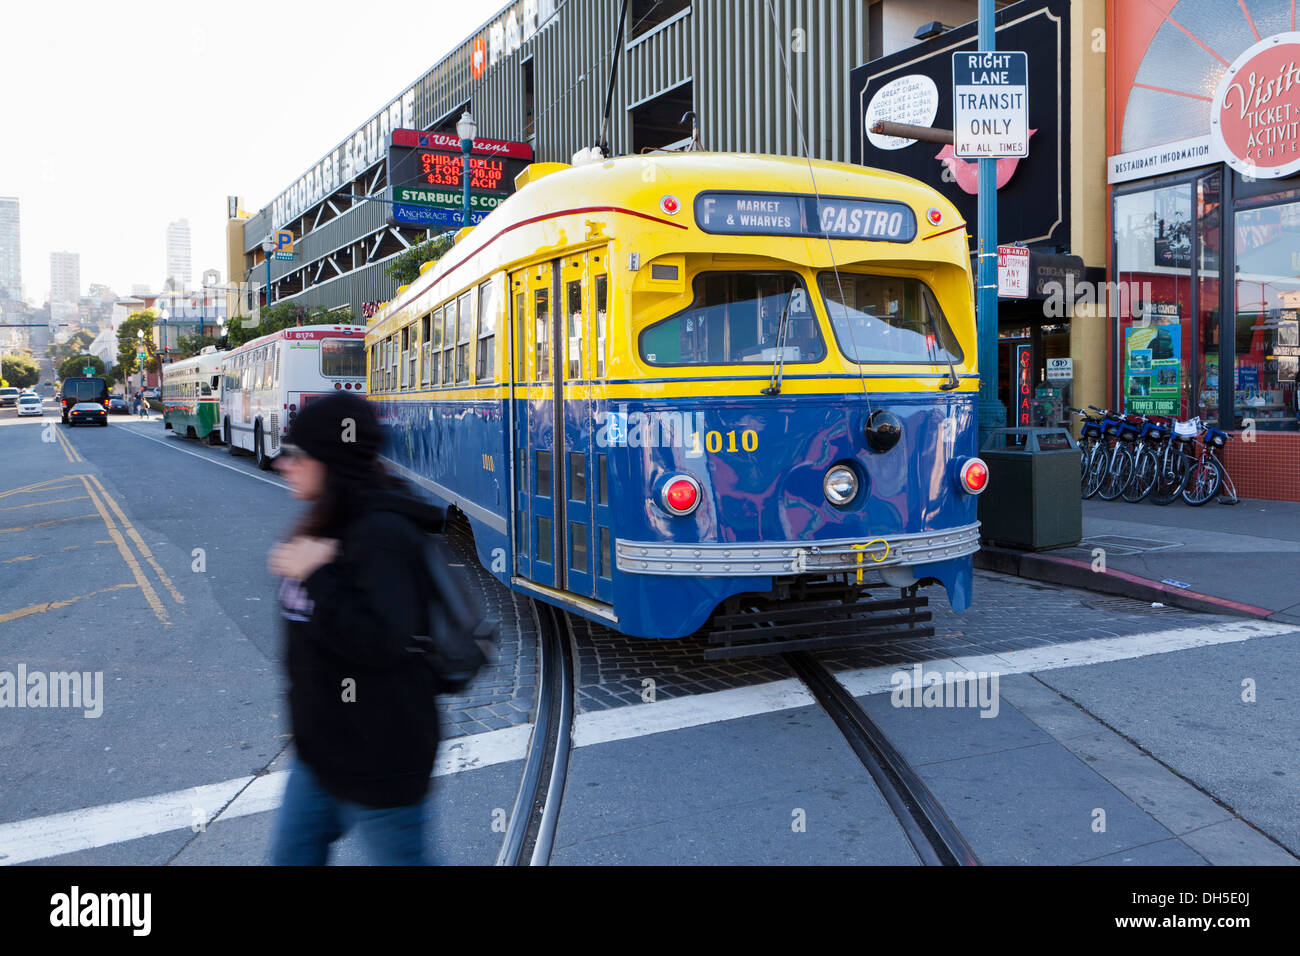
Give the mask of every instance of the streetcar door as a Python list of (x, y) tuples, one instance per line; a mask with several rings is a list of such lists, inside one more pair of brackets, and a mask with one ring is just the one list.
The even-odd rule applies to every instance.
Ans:
[(558, 525), (562, 518), (562, 498), (558, 503), (561, 514), (557, 517), (556, 420), (557, 413), (556, 392), (555, 330), (559, 316), (557, 303), (559, 274), (556, 262), (530, 266), (523, 275), (524, 310), (519, 317), (523, 350), (522, 397), (518, 421), (516, 468), (517, 496), (524, 523), (518, 546), (521, 573), (540, 585), (563, 587), (563, 574), (557, 574)]
[[(558, 456), (562, 480), (557, 491), (557, 513), (563, 516), (560, 541), (565, 590), (587, 597), (613, 598), (608, 561), (601, 563), (601, 540), (608, 546), (609, 533), (607, 515), (603, 522), (598, 512), (607, 511), (608, 487), (602, 469), (607, 457), (596, 446), (595, 393), (592, 381), (605, 371), (597, 366), (597, 342), (604, 339), (597, 327), (597, 271), (603, 272), (603, 249), (565, 257), (561, 270), (561, 295), (563, 309), (558, 330), (556, 356), (562, 356), (561, 379), (556, 382), (563, 395), (562, 421), (556, 421), (563, 434), (562, 454)], [(597, 526), (604, 524), (603, 537)]]

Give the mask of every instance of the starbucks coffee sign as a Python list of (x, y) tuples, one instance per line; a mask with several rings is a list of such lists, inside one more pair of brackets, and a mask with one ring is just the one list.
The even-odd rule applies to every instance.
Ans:
[(1300, 31), (1273, 35), (1250, 47), (1232, 63), (1217, 89), (1211, 108), (1211, 138), (1222, 159), (1243, 175), (1259, 179), (1270, 179), (1288, 176), (1300, 170)]

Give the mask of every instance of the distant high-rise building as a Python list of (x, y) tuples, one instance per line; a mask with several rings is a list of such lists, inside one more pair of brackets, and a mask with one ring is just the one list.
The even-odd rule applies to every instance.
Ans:
[(50, 257), (51, 283), (50, 302), (76, 304), (81, 294), (79, 263), (79, 254), (72, 252), (51, 252)]
[(21, 301), (21, 240), (19, 199), (13, 197), (0, 197), (0, 299), (7, 298)]
[(168, 224), (166, 243), (166, 278), (173, 289), (181, 290), (188, 288), (191, 278), (191, 247), (190, 230), (187, 218)]

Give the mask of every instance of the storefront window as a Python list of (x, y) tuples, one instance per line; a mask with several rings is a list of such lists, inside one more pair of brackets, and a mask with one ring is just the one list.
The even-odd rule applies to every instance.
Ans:
[(1197, 306), (1199, 352), (1197, 366), (1198, 387), (1196, 393), (1197, 414), (1204, 420), (1217, 423), (1219, 419), (1220, 353), (1220, 270), (1222, 239), (1222, 193), (1223, 173), (1217, 172), (1197, 180), (1197, 211), (1198, 241), (1197, 279), (1199, 292)]
[(1188, 363), (1194, 351), (1192, 267), (1193, 252), (1192, 183), (1185, 183), (1115, 197), (1114, 211), (1116, 280), (1119, 286), (1118, 356), (1121, 403), (1128, 412), (1188, 417), (1191, 389)]
[(1235, 215), (1236, 264), (1235, 269), (1234, 424), (1240, 428), (1251, 419), (1258, 429), (1297, 430), (1297, 386), (1300, 381), (1300, 329), (1297, 317), (1300, 313), (1300, 201), (1239, 211)]

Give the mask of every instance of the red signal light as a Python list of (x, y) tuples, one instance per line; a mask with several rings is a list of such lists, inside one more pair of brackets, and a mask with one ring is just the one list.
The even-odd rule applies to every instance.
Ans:
[(980, 494), (987, 486), (989, 478), (988, 466), (980, 458), (974, 458), (967, 461), (960, 470), (960, 482), (964, 490), (971, 494)]
[(662, 503), (665, 509), (672, 514), (679, 515), (685, 515), (693, 512), (699, 503), (700, 489), (697, 481), (689, 476), (678, 476), (667, 482), (662, 493)]
[(672, 215), (676, 214), (680, 209), (680, 202), (677, 197), (671, 195), (667, 195), (661, 198), (660, 207), (665, 214)]
[(930, 207), (927, 212), (927, 219), (930, 224), (936, 226), (941, 224), (943, 219), (942, 211), (936, 207)]

